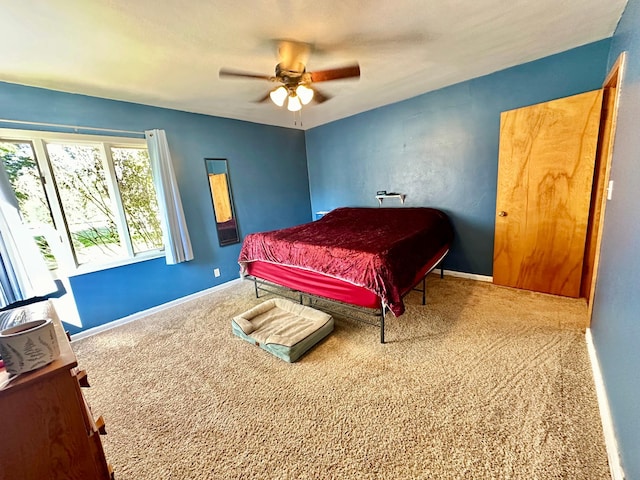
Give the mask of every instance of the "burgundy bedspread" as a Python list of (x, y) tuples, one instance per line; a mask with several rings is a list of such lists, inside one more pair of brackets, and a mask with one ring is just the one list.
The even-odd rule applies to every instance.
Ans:
[(246, 263), (258, 260), (306, 269), (332, 276), (366, 288), (379, 295), (383, 303), (398, 317), (404, 312), (402, 293), (413, 286), (411, 284), (419, 270), (445, 245), (449, 245), (453, 237), (453, 231), (446, 213), (432, 208), (337, 208), (316, 221), (280, 230), (250, 234), (245, 237), (239, 258), (242, 273), (246, 273), (245, 268)]

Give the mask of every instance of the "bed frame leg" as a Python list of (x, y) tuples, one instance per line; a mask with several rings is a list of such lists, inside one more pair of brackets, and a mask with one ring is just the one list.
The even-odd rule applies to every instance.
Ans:
[(380, 336), (380, 340), (381, 344), (385, 344), (385, 316), (386, 308), (383, 304), (381, 311), (381, 315)]
[(444, 270), (442, 265), (440, 268), (440, 278), (442, 279), (444, 276)]
[(422, 282), (422, 305), (425, 305), (426, 303), (426, 276), (424, 276)]
[(254, 284), (255, 294), (256, 298), (260, 298), (259, 296), (259, 292), (257, 282), (257, 280), (254, 276), (253, 282), (254, 280)]

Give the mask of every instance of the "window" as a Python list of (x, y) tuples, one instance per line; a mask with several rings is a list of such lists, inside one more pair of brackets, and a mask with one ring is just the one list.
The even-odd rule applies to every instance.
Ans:
[(19, 203), (19, 208), (25, 222), (31, 230), (50, 269), (64, 268), (67, 273), (75, 273), (128, 262), (138, 258), (160, 255), (163, 245), (158, 205), (153, 185), (147, 148), (144, 139), (49, 133), (0, 129), (0, 155)]

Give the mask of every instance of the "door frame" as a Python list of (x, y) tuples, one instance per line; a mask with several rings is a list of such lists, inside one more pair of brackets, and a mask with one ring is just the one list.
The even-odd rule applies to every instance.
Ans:
[[(601, 116), (601, 131), (606, 138), (601, 137), (599, 142), (603, 148), (598, 148), (596, 163), (598, 182), (594, 183), (592, 196), (592, 215), (588, 233), (590, 242), (595, 244), (593, 248), (589, 249), (589, 242), (586, 247), (585, 269), (583, 273), (583, 293), (588, 303), (588, 310), (587, 325), (590, 325), (593, 311), (593, 304), (595, 293), (604, 225), (605, 214), (609, 184), (620, 98), (621, 85), (626, 63), (626, 52), (622, 52), (607, 75), (602, 88), (610, 91), (615, 88), (610, 109), (606, 109), (606, 115)], [(590, 268), (586, 267), (590, 264)]]

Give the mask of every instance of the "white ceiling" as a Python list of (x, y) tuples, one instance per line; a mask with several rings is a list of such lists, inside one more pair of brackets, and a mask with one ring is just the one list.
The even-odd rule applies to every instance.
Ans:
[[(449, 85), (611, 36), (628, 0), (207, 0), (0, 0), (0, 81), (4, 81), (274, 125), (306, 129)], [(326, 82), (316, 86), (333, 99), (304, 107), (296, 125), (292, 113), (268, 103), (253, 102), (266, 94), (273, 85), (265, 80), (217, 78), (221, 67), (272, 75), (277, 62), (275, 40), (285, 38), (314, 44), (307, 68), (308, 72), (360, 62), (361, 79)]]

